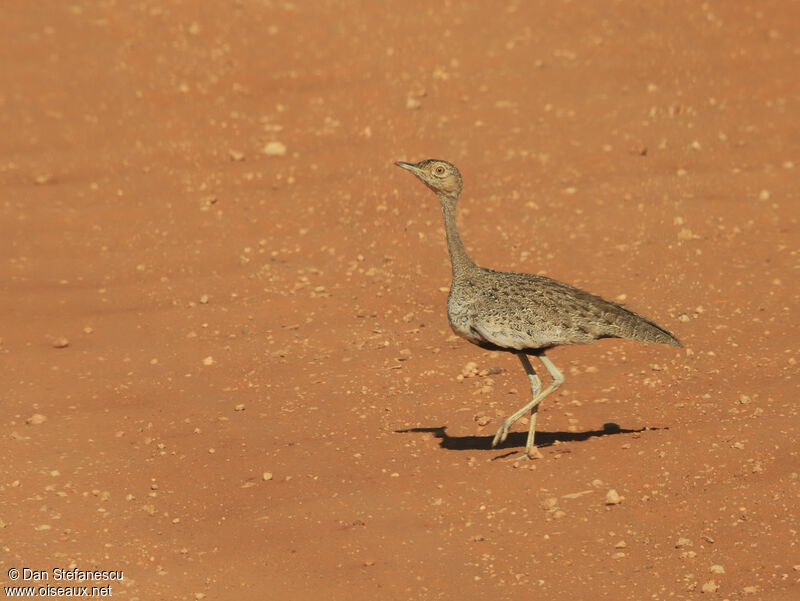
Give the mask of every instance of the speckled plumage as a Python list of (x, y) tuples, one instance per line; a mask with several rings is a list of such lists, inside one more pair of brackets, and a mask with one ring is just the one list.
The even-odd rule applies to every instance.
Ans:
[[(592, 343), (601, 338), (619, 338), (681, 346), (675, 336), (654, 322), (619, 305), (558, 281), (539, 275), (494, 271), (476, 265), (465, 250), (456, 226), (455, 213), (462, 186), (462, 177), (457, 168), (446, 161), (429, 159), (416, 164), (401, 162), (396, 164), (412, 172), (435, 193), (439, 199), (444, 219), (453, 277), (447, 305), (448, 320), (455, 333), (480, 347), (517, 353), (530, 380), (533, 398), (531, 402), (504, 421), (493, 441), (493, 446), (506, 439), (509, 427), (527, 411), (532, 411), (525, 456), (529, 458), (535, 432), (535, 418), (539, 403), (563, 382), (563, 377), (544, 353), (547, 349), (561, 345)], [(538, 356), (552, 377), (551, 385), (543, 391), (539, 379), (527, 358), (528, 354)]]
[(520, 273), (499, 272), (472, 265), (454, 278), (448, 299), (447, 312), (451, 326), (457, 334), (482, 347), (503, 350), (529, 351), (544, 350), (558, 345), (589, 344), (600, 338), (613, 337), (678, 345), (674, 336), (650, 320), (612, 302), (544, 276)]

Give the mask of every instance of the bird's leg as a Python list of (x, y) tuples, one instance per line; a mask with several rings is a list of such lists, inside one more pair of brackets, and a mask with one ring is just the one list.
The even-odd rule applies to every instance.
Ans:
[(531, 410), (531, 421), (535, 420), (537, 398), (541, 390), (541, 381), (532, 366), (526, 354), (522, 353), (517, 354), (530, 381), (532, 396), (531, 401), (504, 421), (495, 436), (492, 443), (492, 447), (506, 440), (509, 428), (528, 411)]
[(565, 380), (564, 376), (549, 359), (541, 352), (536, 354), (540, 360), (545, 366), (551, 377), (551, 382), (549, 387), (539, 394), (535, 404), (531, 409), (531, 417), (528, 436), (526, 442), (525, 457), (531, 460), (530, 452), (534, 445), (535, 429), (535, 415), (538, 410), (538, 406), (541, 401), (560, 386)]
[[(544, 365), (551, 377), (551, 383), (547, 389), (534, 394), (534, 399), (503, 422), (493, 441), (492, 447), (506, 439), (509, 429), (526, 411), (531, 410), (531, 419), (524, 457), (530, 459), (530, 452), (533, 447), (535, 432), (535, 419), (539, 403), (561, 385), (565, 380), (563, 375), (545, 355), (543, 351), (538, 351), (536, 355)], [(539, 381), (525, 354), (520, 354), (521, 361), (532, 382), (532, 391), (534, 381), (531, 375)]]

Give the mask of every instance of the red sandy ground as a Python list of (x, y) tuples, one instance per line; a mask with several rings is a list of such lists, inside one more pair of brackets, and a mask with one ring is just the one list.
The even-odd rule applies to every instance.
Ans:
[[(50, 2), (6, 2), (0, 38), (0, 257), (0, 395), (4, 461), (0, 478), (0, 582), (11, 568), (47, 570), (62, 568), (125, 570), (114, 599), (313, 600), (735, 599), (800, 600), (800, 513), (798, 383), (800, 96), (800, 4), (785, 2), (662, 2), (378, 3), (233, 1)], [(551, 352), (568, 381), (539, 413), (541, 459), (518, 464), (497, 460), (521, 449), (526, 428), (521, 422), (500, 450), (488, 447), (500, 420), (528, 399), (527, 381), (515, 357), (479, 349), (453, 336), (443, 313), (450, 271), (436, 198), (393, 162), (434, 156), (457, 163), (467, 181), (459, 218), (467, 247), (482, 266), (547, 274), (630, 306), (677, 333), (686, 349), (610, 340)], [(271, 141), (285, 145), (283, 157), (262, 152)], [(623, 502), (606, 505), (611, 488)]]

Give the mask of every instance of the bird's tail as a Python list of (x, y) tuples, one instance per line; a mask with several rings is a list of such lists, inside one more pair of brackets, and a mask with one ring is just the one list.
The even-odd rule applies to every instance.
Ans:
[(634, 314), (638, 318), (634, 322), (629, 324), (628, 330), (623, 337), (633, 340), (665, 344), (678, 347), (682, 347), (682, 345), (675, 335), (666, 329), (649, 319), (638, 314)]

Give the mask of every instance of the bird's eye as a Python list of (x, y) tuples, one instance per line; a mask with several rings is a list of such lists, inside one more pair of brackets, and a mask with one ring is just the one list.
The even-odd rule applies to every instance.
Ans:
[(435, 168), (435, 173), (438, 175), (443, 175), (445, 171), (444, 167), (441, 165), (440, 165)]

